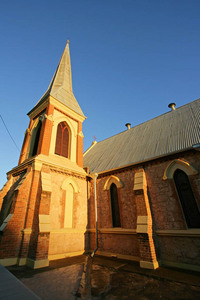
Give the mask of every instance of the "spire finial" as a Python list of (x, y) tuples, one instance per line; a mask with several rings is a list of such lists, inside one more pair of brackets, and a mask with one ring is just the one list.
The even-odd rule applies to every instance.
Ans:
[(67, 45), (69, 45), (69, 38), (67, 41)]

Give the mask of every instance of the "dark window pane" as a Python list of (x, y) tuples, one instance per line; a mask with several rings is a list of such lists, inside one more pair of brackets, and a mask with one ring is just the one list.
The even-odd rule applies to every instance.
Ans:
[(58, 124), (57, 131), (56, 142), (55, 153), (59, 155), (63, 156), (67, 158), (69, 155), (69, 131), (65, 123), (66, 122), (62, 122)]
[(61, 149), (62, 133), (62, 129), (61, 124), (62, 123), (58, 124), (57, 130), (56, 143), (55, 153), (59, 155), (61, 154)]
[(39, 141), (40, 135), (42, 124), (42, 123), (40, 120), (37, 126), (35, 138), (33, 149), (32, 154), (32, 156), (34, 156), (38, 153), (37, 152)]
[(65, 127), (63, 133), (63, 138), (62, 142), (63, 140), (62, 149), (62, 156), (67, 157), (68, 157), (68, 149), (69, 137), (69, 133), (67, 127)]
[(192, 190), (191, 187), (188, 177), (182, 170), (178, 169), (177, 169), (174, 174), (174, 179), (177, 190), (182, 207), (184, 213), (188, 228), (200, 228), (200, 213), (198, 208), (197, 203)]
[(111, 206), (112, 214), (112, 219), (113, 227), (121, 227), (120, 217), (119, 206), (118, 197), (118, 193), (116, 185), (113, 182), (110, 187)]

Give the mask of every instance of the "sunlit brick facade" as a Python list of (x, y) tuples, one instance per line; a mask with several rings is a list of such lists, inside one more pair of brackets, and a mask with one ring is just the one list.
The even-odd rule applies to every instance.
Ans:
[[(18, 264), (38, 268), (48, 266), (50, 260), (79, 255), (88, 252), (106, 256), (137, 261), (141, 267), (154, 269), (164, 265), (200, 271), (200, 215), (199, 211), (200, 203), (200, 144), (199, 119), (200, 100), (195, 101), (176, 111), (174, 107), (169, 113), (131, 129), (129, 124), (127, 131), (99, 143), (94, 142), (83, 156), (83, 141), (82, 124), (85, 118), (72, 92), (71, 67), (69, 49), (69, 43), (67, 43), (59, 64), (47, 91), (35, 106), (28, 114), (30, 122), (26, 131), (18, 166), (7, 173), (8, 180), (0, 193), (0, 263), (6, 266)], [(164, 130), (170, 126), (170, 131)]]

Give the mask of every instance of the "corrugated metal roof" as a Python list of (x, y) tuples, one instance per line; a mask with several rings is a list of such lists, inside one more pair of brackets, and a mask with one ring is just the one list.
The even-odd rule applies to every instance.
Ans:
[(200, 98), (190, 103), (148, 121), (95, 144), (90, 150), (85, 152), (84, 159), (84, 167), (89, 167), (90, 173), (95, 172), (101, 172), (153, 159), (162, 156), (167, 155), (173, 152), (181, 151), (200, 143)]

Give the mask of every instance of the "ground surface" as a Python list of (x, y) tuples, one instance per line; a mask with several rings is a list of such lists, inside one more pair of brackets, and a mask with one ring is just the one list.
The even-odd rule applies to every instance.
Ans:
[(137, 299), (142, 300), (153, 299), (196, 299), (200, 300), (200, 277), (199, 273), (181, 271), (172, 269), (162, 268), (155, 270), (148, 270), (142, 269), (135, 263), (113, 259), (108, 259), (96, 256), (97, 257), (87, 259), (83, 256), (72, 258), (68, 258), (63, 260), (51, 262), (50, 267), (38, 270), (33, 270), (23, 267), (10, 267), (9, 270), (37, 295), (42, 299), (55, 300), (94, 299), (118, 300), (125, 299)]

